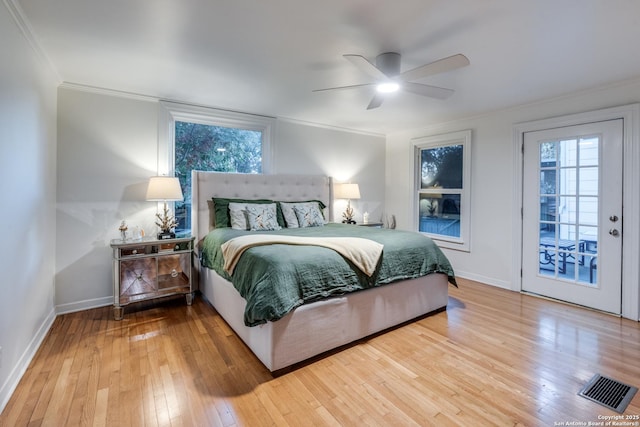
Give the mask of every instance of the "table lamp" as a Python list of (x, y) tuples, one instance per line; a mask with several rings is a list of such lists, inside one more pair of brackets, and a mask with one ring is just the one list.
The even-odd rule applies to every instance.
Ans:
[(147, 201), (164, 201), (164, 207), (163, 214), (156, 213), (157, 220), (156, 225), (161, 229), (157, 236), (159, 240), (173, 238), (175, 238), (175, 233), (171, 231), (178, 225), (174, 216), (169, 215), (169, 210), (167, 206), (167, 201), (179, 201), (183, 200), (183, 195), (178, 177), (160, 176), (156, 176), (150, 178), (146, 196)]
[(347, 207), (343, 215), (343, 223), (352, 224), (356, 223), (353, 219), (353, 209), (350, 205), (350, 199), (360, 199), (360, 193), (358, 184), (346, 183), (341, 184), (336, 184), (334, 187), (334, 198), (339, 199), (347, 199)]

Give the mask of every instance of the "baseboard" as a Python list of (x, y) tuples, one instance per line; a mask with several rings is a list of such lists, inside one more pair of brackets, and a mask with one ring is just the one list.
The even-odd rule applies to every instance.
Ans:
[(21, 379), (46, 336), (52, 325), (56, 317), (55, 311), (51, 310), (44, 320), (37, 332), (10, 373), (7, 379), (0, 389), (0, 413), (3, 411)]
[(455, 270), (456, 277), (462, 278), (486, 284), (505, 289), (510, 290), (515, 290), (512, 287), (511, 282), (487, 277), (480, 275), (463, 271)]
[(113, 296), (93, 299), (66, 304), (57, 305), (46, 317), (41, 326), (14, 368), (5, 382), (0, 389), (0, 413), (3, 411), (18, 384), (46, 336), (54, 321), (57, 315), (74, 312), (111, 305), (113, 304)]
[(90, 309), (113, 305), (114, 301), (113, 296), (104, 297), (81, 301), (71, 303), (63, 304), (56, 305), (56, 314), (63, 314), (87, 310)]

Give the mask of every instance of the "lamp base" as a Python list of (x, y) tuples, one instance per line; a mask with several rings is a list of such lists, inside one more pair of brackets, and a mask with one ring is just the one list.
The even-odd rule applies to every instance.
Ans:
[(159, 234), (158, 232), (157, 238), (158, 240), (162, 240), (171, 239), (175, 238), (175, 233), (171, 232), (160, 232)]

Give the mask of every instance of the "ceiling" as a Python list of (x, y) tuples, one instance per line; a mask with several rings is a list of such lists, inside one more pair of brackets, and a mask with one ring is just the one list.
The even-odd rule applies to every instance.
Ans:
[[(326, 0), (322, 1), (258, 0), (10, 0), (21, 10), (36, 40), (64, 82), (91, 86), (232, 110), (281, 117), (357, 130), (386, 134), (466, 117), (580, 91), (640, 76), (640, 56), (632, 46), (640, 39), (640, 0), (396, 0)], [(376, 110), (365, 110), (375, 90), (371, 88), (316, 93), (314, 89), (370, 82), (370, 78), (341, 56), (348, 53), (362, 55), (373, 62), (379, 53), (390, 51), (402, 53), (402, 71), (460, 52), (469, 58), (470, 66), (422, 79), (421, 83), (456, 89), (453, 96), (443, 101), (400, 91)]]

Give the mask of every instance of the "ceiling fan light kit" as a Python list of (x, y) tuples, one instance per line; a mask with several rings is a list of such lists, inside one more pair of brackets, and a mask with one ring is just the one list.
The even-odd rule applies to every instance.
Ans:
[(386, 83), (381, 83), (377, 85), (376, 90), (381, 93), (392, 93), (397, 91), (400, 89), (400, 85), (398, 83), (392, 82), (388, 82)]
[(453, 94), (455, 90), (414, 82), (414, 81), (433, 75), (457, 69), (469, 65), (469, 60), (462, 54), (453, 55), (401, 73), (401, 54), (394, 52), (387, 52), (376, 56), (375, 65), (361, 55), (349, 54), (342, 55), (363, 72), (373, 78), (375, 82), (346, 86), (314, 90), (316, 92), (334, 90), (350, 89), (362, 87), (375, 86), (376, 92), (366, 109), (378, 108), (385, 100), (384, 95), (402, 90), (419, 95), (441, 99), (445, 99)]

